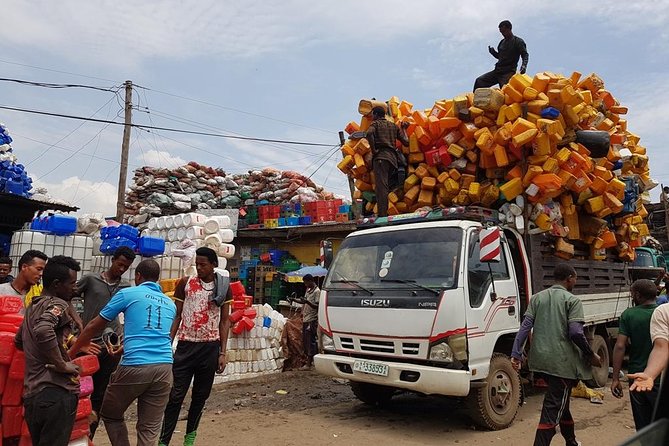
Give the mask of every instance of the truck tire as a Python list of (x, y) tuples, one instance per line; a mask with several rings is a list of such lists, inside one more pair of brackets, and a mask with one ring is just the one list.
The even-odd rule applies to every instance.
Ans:
[(499, 430), (504, 429), (511, 425), (515, 418), (520, 407), (521, 391), (521, 384), (519, 374), (514, 369), (508, 356), (500, 353), (494, 353), (491, 359), (490, 368), (485, 387), (472, 389), (467, 399), (471, 418), (482, 427), (492, 430)]
[(381, 406), (389, 402), (395, 392), (395, 389), (390, 387), (374, 384), (359, 382), (350, 382), (351, 389), (356, 397), (361, 401), (366, 404), (374, 406)]
[(591, 343), (591, 349), (601, 357), (602, 367), (591, 367), (593, 378), (584, 382), (588, 387), (595, 388), (601, 388), (606, 386), (607, 384), (609, 373), (609, 350), (605, 339), (599, 335), (595, 335)]

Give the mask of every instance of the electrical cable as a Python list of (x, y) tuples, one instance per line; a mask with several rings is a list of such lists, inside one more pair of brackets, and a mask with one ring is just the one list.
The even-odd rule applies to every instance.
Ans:
[[(268, 142), (283, 144), (322, 147), (331, 147), (332, 144), (273, 139), (265, 138), (247, 137), (215, 133), (192, 131), (181, 129), (135, 124), (128, 124), (129, 126), (146, 130), (158, 130), (186, 134), (224, 138), (229, 139)], [(94, 122), (124, 126), (124, 122), (111, 121), (93, 118), (88, 118), (80, 116), (49, 112), (2, 105), (0, 105), (0, 109), (56, 117)]]
[(98, 80), (116, 83), (121, 83), (114, 80), (108, 79), (87, 75), (80, 74), (71, 72), (47, 68), (26, 64), (5, 60), (0, 59), (0, 63), (3, 63), (18, 66), (36, 69), (51, 72), (62, 74), (66, 74), (75, 76), (80, 77)]
[(0, 77), (0, 81), (17, 83), (23, 85), (35, 86), (49, 88), (57, 89), (72, 88), (78, 88), (89, 89), (107, 92), (111, 92), (115, 93), (119, 91), (121, 87), (117, 86), (109, 88), (99, 87), (81, 84), (64, 84), (50, 83), (30, 81), (18, 79), (10, 78), (6, 78)]

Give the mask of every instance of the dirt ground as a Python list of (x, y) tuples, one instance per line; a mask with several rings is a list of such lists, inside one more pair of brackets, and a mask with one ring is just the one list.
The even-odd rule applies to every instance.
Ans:
[[(322, 376), (310, 371), (293, 371), (254, 380), (216, 385), (209, 400), (198, 431), (197, 445), (233, 444), (237, 446), (324, 445), (462, 445), (515, 444), (519, 446), (532, 444), (543, 397), (540, 391), (529, 395), (512, 426), (504, 431), (483, 431), (475, 427), (469, 419), (462, 414), (462, 404), (449, 399), (403, 394), (395, 397), (389, 406), (381, 409), (368, 406), (355, 399), (347, 383)], [(607, 389), (603, 405), (593, 404), (588, 400), (572, 397), (572, 412), (576, 421), (577, 438), (585, 445), (615, 446), (634, 433), (633, 421), (627, 392), (622, 400), (615, 399)], [(180, 445), (186, 421), (180, 421), (171, 444)], [(95, 445), (100, 446), (109, 445), (105, 430), (101, 428), (96, 436)], [(134, 408), (130, 409), (127, 417), (129, 429), (134, 437)], [(563, 438), (555, 438), (554, 445), (564, 444)]]

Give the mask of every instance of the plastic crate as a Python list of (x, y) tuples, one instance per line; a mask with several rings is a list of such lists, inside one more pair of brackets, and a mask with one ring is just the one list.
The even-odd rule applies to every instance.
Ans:
[(165, 242), (162, 238), (146, 237), (140, 237), (138, 243), (137, 248), (140, 255), (147, 257), (157, 256), (163, 254), (165, 250)]

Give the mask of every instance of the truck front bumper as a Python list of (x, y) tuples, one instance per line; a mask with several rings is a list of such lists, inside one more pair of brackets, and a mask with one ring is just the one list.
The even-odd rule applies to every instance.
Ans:
[(466, 371), (453, 370), (406, 363), (391, 362), (382, 360), (369, 360), (373, 362), (388, 365), (388, 376), (381, 376), (354, 371), (355, 358), (330, 354), (317, 354), (314, 359), (315, 368), (318, 373), (329, 376), (346, 379), (357, 382), (362, 382), (392, 387), (427, 394), (433, 394), (451, 396), (468, 396), (470, 389), (470, 373)]

